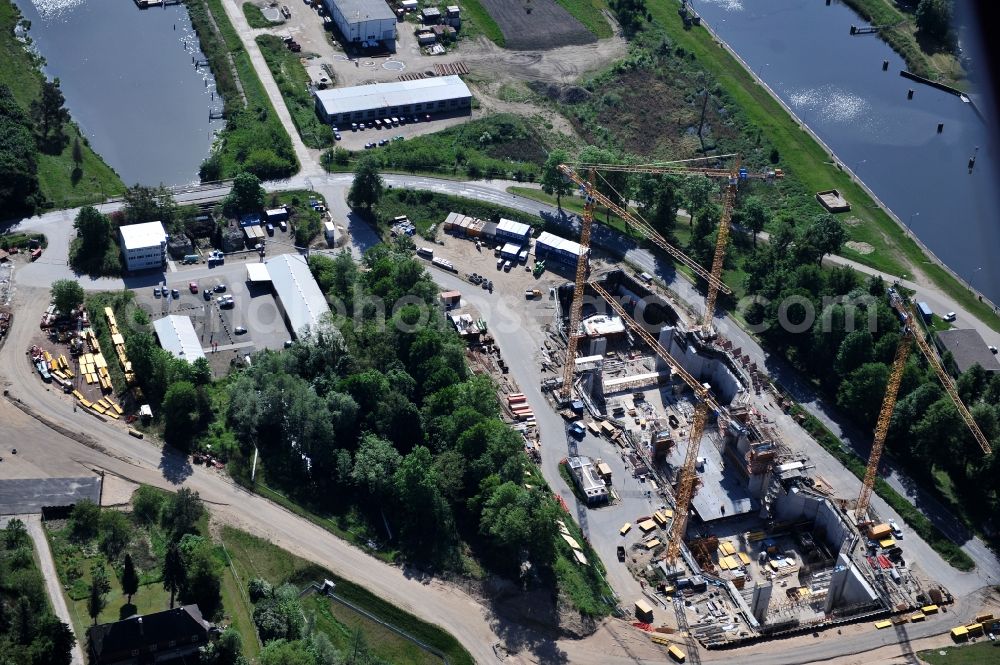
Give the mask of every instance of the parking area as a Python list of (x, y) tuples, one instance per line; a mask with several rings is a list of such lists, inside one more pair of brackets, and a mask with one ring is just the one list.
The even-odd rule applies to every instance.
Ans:
[[(382, 142), (389, 142), (401, 136), (403, 140), (454, 126), (480, 116), (483, 112), (474, 110), (471, 115), (466, 113), (450, 116), (434, 115), (428, 122), (424, 113), (419, 116), (411, 116), (403, 122), (385, 127), (372, 127), (366, 123), (366, 128), (337, 127), (342, 139), (337, 142), (337, 146), (350, 150), (360, 150), (370, 143), (375, 143), (376, 147)], [(418, 118), (417, 122), (412, 121), (414, 117)]]

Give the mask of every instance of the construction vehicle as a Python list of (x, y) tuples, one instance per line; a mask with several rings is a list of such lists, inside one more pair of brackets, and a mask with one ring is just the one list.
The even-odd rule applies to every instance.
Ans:
[(537, 277), (544, 271), (545, 267), (545, 260), (540, 261), (536, 260), (533, 269), (533, 275)]
[(877, 423), (873, 443), (855, 512), (855, 520), (860, 525), (868, 525), (870, 500), (885, 442), (911, 346), (915, 343), (936, 374), (942, 385), (954, 404), (960, 416), (986, 455), (992, 452), (989, 443), (960, 397), (953, 381), (926, 340), (919, 322), (921, 318), (915, 311), (912, 304), (905, 302), (897, 290), (889, 289), (890, 304), (903, 321), (904, 333), (898, 344)]

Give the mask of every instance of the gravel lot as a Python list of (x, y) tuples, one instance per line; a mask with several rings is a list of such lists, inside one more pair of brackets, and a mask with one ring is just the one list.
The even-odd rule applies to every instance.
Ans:
[[(531, 0), (530, 4), (523, 0), (483, 0), (483, 4), (500, 27), (504, 35), (507, 48), (513, 50), (533, 50), (557, 48), (562, 46), (586, 44), (597, 42), (596, 37), (554, 0)], [(531, 7), (531, 12), (526, 11), (526, 7)]]

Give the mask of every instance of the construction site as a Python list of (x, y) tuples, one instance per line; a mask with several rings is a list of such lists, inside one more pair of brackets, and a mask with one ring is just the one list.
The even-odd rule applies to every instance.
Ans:
[[(683, 637), (717, 649), (871, 618), (879, 629), (925, 618), (953, 599), (947, 590), (920, 573), (919, 566), (906, 559), (899, 526), (877, 514), (869, 501), (903, 368), (911, 343), (916, 342), (960, 411), (964, 410), (953, 383), (919, 331), (908, 302), (892, 296), (904, 330), (860, 495), (856, 501), (836, 497), (836, 488), (816, 473), (808, 457), (775, 424), (773, 404), (788, 408), (760, 368), (711, 326), (717, 292), (729, 292), (720, 278), (732, 209), (740, 184), (752, 177), (767, 181), (781, 174), (749, 174), (737, 165), (728, 171), (683, 167), (581, 165), (560, 167), (587, 198), (580, 243), (588, 248), (595, 203), (602, 204), (707, 283), (706, 315), (696, 319), (678, 308), (647, 279), (616, 269), (591, 272), (587, 252), (581, 253), (574, 280), (556, 288), (557, 339), (565, 346), (549, 350), (548, 373), (541, 386), (566, 422), (567, 460), (578, 491), (586, 493), (589, 516), (581, 515), (581, 521), (621, 524), (616, 533), (589, 534), (592, 540), (616, 538), (619, 563), (642, 585), (643, 597), (618, 599), (655, 643)], [(668, 243), (640, 217), (619, 206), (594, 185), (603, 169), (720, 177), (724, 182), (724, 206), (712, 272), (707, 271)], [(601, 471), (607, 460), (621, 459), (631, 478), (622, 479)], [(637, 515), (637, 498), (653, 509)]]

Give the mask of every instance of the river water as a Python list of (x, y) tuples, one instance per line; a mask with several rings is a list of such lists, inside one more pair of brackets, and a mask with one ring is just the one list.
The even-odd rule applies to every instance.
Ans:
[[(979, 292), (1000, 304), (1000, 186), (997, 138), (972, 107), (955, 96), (898, 76), (906, 63), (876, 36), (850, 36), (850, 25), (866, 25), (851, 9), (834, 1), (829, 7), (823, 0), (699, 0), (693, 5), (709, 25), (792, 110), (824, 141), (846, 166), (855, 172), (937, 256)], [(980, 51), (969, 30), (962, 30), (962, 45), (966, 55), (975, 59)], [(994, 118), (991, 101), (978, 94), (972, 96), (986, 118)], [(978, 146), (977, 160), (971, 175), (966, 165)], [(882, 60), (889, 60), (889, 70), (882, 72)], [(914, 89), (913, 100), (907, 100), (907, 90)], [(944, 123), (943, 133), (937, 134), (937, 123)]]
[(210, 150), (214, 132), (223, 126), (222, 120), (209, 122), (209, 109), (221, 110), (222, 100), (213, 97), (215, 86), (207, 67), (196, 69), (191, 58), (203, 59), (186, 8), (182, 5), (140, 11), (131, 0), (14, 0), (25, 18), (31, 22), (30, 36), (46, 61), (45, 72), (49, 78), (59, 77), (68, 108), (97, 153), (118, 172), (126, 184), (178, 185), (198, 182), (198, 167)]

